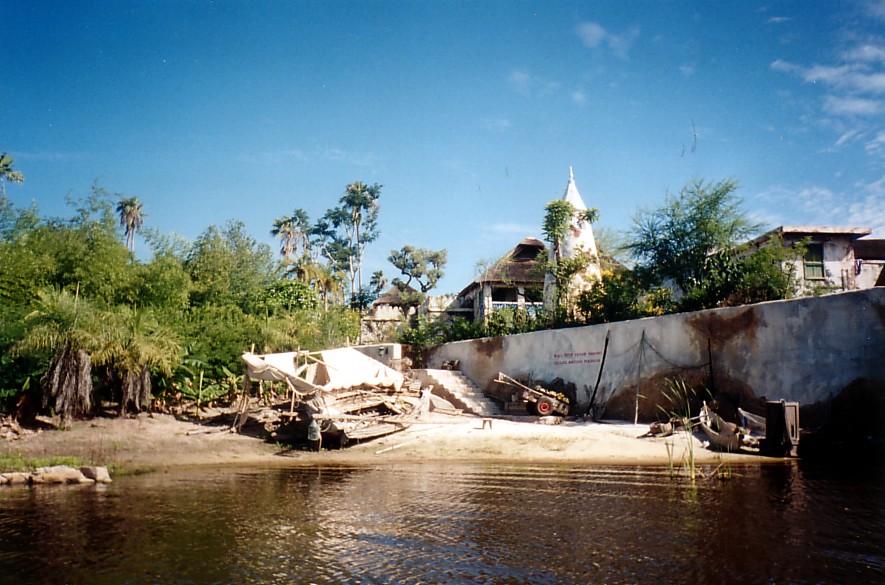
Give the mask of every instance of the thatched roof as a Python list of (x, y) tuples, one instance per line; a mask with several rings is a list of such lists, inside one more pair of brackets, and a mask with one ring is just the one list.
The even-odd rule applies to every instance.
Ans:
[(374, 301), (373, 305), (382, 305), (401, 306), (403, 303), (403, 295), (413, 296), (419, 292), (410, 286), (406, 286), (404, 290), (400, 290), (400, 288), (394, 285), (381, 295)]
[(530, 284), (543, 285), (544, 281), (544, 275), (542, 266), (537, 259), (539, 254), (547, 251), (543, 242), (536, 238), (527, 237), (520, 241), (517, 245), (485, 271), (459, 293), (459, 297), (464, 295), (482, 283), (490, 283), (518, 285)]

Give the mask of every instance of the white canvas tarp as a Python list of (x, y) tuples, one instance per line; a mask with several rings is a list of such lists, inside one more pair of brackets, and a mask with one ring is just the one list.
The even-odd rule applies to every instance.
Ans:
[(242, 357), (247, 367), (247, 371), (250, 378), (272, 381), (277, 381), (297, 376), (295, 362), (296, 352), (285, 353), (258, 355), (250, 353), (245, 353)]
[(352, 348), (341, 348), (319, 352), (320, 365), (317, 370), (315, 383), (322, 385), (327, 390), (335, 390), (363, 385), (390, 388), (399, 391), (405, 381), (402, 374), (367, 356)]
[[(247, 366), (247, 373), (251, 378), (265, 380), (287, 380), (297, 387), (303, 387), (306, 381), (309, 387), (321, 386), (325, 390), (335, 390), (359, 386), (369, 386), (389, 388), (399, 391), (405, 381), (402, 374), (367, 356), (352, 348), (341, 348), (307, 354), (317, 364), (308, 369), (304, 366), (296, 367), (296, 357), (300, 354), (293, 352), (258, 355), (246, 352), (242, 357)], [(301, 377), (304, 373), (309, 374), (306, 379)]]

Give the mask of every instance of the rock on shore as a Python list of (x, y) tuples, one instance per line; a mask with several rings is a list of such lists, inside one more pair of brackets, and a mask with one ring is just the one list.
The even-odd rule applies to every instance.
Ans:
[(107, 468), (102, 466), (85, 466), (78, 469), (62, 465), (57, 466), (42, 467), (30, 472), (9, 472), (0, 474), (0, 485), (28, 485), (110, 483), (111, 479)]

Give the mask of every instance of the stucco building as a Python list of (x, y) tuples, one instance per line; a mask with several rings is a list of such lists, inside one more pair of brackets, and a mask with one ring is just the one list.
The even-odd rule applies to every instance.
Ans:
[(805, 256), (794, 261), (794, 270), (800, 284), (799, 295), (805, 295), (824, 292), (857, 290), (885, 285), (883, 270), (885, 263), (885, 240), (863, 239), (872, 233), (870, 228), (825, 226), (780, 226), (752, 240), (749, 245), (758, 248), (779, 237), (786, 248), (802, 243), (806, 249)]
[(453, 314), (457, 311), (462, 316), (478, 321), (486, 319), (494, 310), (509, 307), (534, 311), (542, 306), (544, 282), (544, 273), (543, 262), (539, 261), (539, 254), (546, 254), (546, 248), (543, 242), (535, 238), (527, 237), (485, 271), (459, 293), (448, 313)]

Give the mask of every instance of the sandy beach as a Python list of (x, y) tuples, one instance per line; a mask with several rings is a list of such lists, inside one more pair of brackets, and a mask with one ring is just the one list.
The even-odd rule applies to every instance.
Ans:
[[(614, 422), (562, 421), (560, 425), (540, 424), (531, 416), (518, 420), (498, 418), (484, 422), (480, 417), (433, 414), (429, 419), (400, 432), (373, 440), (351, 445), (344, 449), (324, 449), (320, 452), (312, 452), (229, 431), (228, 426), (212, 421), (187, 421), (165, 414), (143, 414), (136, 418), (104, 418), (75, 422), (68, 431), (46, 430), (25, 434), (16, 440), (0, 442), (0, 453), (17, 454), (24, 457), (73, 456), (97, 465), (109, 465), (126, 472), (141, 472), (179, 466), (243, 464), (252, 465), (346, 464), (375, 464), (387, 462), (428, 461), (470, 461), (524, 463), (611, 465), (668, 465), (668, 442), (671, 447), (674, 465), (679, 465), (688, 454), (689, 442), (684, 433), (665, 438), (639, 437), (648, 431), (648, 426)], [(691, 438), (691, 446), (696, 463), (715, 465), (727, 460), (733, 463), (772, 460), (748, 454), (724, 454), (708, 450), (696, 436)]]

